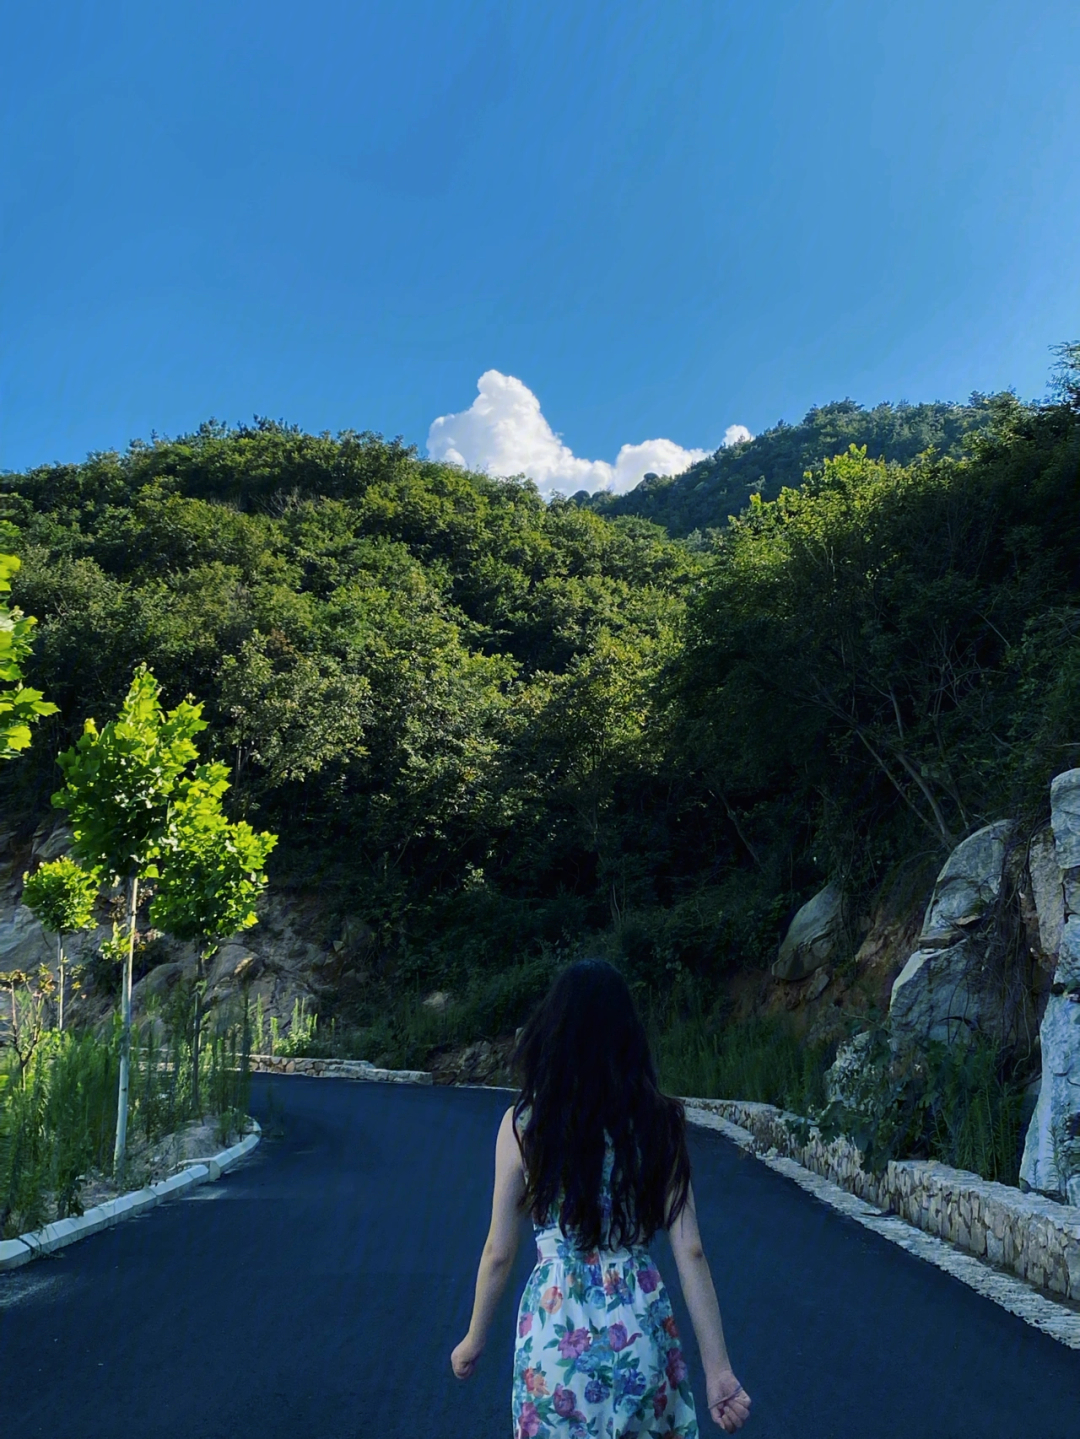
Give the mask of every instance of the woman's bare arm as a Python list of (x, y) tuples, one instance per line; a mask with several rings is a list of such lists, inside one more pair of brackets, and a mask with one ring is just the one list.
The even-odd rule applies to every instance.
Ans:
[(451, 1361), (458, 1378), (470, 1378), (477, 1359), (485, 1346), (490, 1324), (506, 1286), (520, 1238), (521, 1203), (525, 1192), (525, 1179), (519, 1147), (513, 1128), (512, 1109), (507, 1109), (497, 1137), (491, 1223), (478, 1268), (472, 1317), (466, 1338), (455, 1348)]
[(703, 1365), (707, 1375), (716, 1370), (730, 1368), (717, 1298), (708, 1263), (702, 1246), (692, 1187), (688, 1190), (687, 1203), (668, 1232), (687, 1308), (690, 1314)]
[(748, 1417), (750, 1401), (733, 1374), (728, 1356), (716, 1292), (701, 1240), (692, 1186), (688, 1190), (686, 1205), (668, 1232), (679, 1275), (680, 1283), (697, 1341), (705, 1374), (710, 1413), (726, 1432), (734, 1432)]

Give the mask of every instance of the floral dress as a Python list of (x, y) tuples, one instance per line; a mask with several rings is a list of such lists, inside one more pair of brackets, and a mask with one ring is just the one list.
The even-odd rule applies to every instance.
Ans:
[[(669, 1297), (646, 1245), (583, 1252), (565, 1237), (556, 1222), (543, 1227), (534, 1224), (538, 1259), (519, 1304), (512, 1401), (515, 1439), (618, 1439), (622, 1436), (667, 1436), (671, 1439), (699, 1439), (694, 1401)], [(607, 1233), (611, 1214), (610, 1178), (615, 1152), (608, 1136), (601, 1196), (602, 1231)]]

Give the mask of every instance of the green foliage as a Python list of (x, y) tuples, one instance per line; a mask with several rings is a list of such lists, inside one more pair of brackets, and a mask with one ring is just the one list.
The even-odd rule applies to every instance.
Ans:
[(32, 874), (25, 874), (21, 902), (29, 907), (45, 929), (59, 935), (93, 927), (94, 921), (93, 910), (99, 888), (97, 873), (86, 871), (75, 861), (66, 856), (44, 863)]
[(257, 923), (254, 903), (266, 885), (265, 862), (278, 837), (270, 833), (256, 833), (245, 821), (229, 822), (221, 808), (221, 797), (229, 786), (223, 765), (201, 766), (199, 777), (182, 782), (172, 810), (170, 828), (158, 851), (159, 876), (149, 915), (154, 925), (179, 939), (197, 942), (202, 957), (207, 959), (224, 939)]
[[(1068, 758), (1062, 742), (1071, 725), (1068, 662), (1055, 685), (1038, 684), (1067, 655), (1043, 642), (1043, 629), (1075, 583), (1069, 549), (1077, 518), (1075, 421), (1054, 410), (1008, 416), (1011, 429), (969, 461), (925, 460), (900, 470), (853, 450), (831, 461), (798, 491), (784, 490), (774, 502), (754, 501), (721, 540), (691, 609), (679, 681), (685, 739), (707, 774), (721, 777), (728, 798), (768, 813), (762, 802), (783, 793), (785, 814), (803, 825), (816, 875), (844, 876), (854, 887), (872, 885), (902, 856), (928, 844), (942, 853), (973, 828), (1015, 808), (1022, 779), (1037, 765), (1041, 784)], [(768, 828), (752, 824), (744, 832), (759, 851), (768, 849)], [(1037, 744), (1018, 744), (1018, 724)]]
[[(93, 719), (87, 719), (78, 743), (56, 759), (66, 783), (53, 797), (53, 804), (68, 811), (74, 831), (74, 852), (84, 863), (117, 878), (153, 874), (153, 862), (169, 832), (172, 806), (186, 772), (199, 756), (192, 737), (208, 726), (201, 716), (202, 706), (184, 701), (166, 715), (159, 704), (160, 686), (144, 665), (138, 667), (117, 719), (106, 724), (99, 734)], [(199, 783), (213, 784), (218, 774), (202, 768), (193, 776)]]
[[(8, 1238), (55, 1219), (82, 1213), (81, 1191), (92, 1176), (110, 1171), (116, 1116), (122, 1030), (118, 1018), (101, 1033), (51, 1030), (43, 1036), (28, 1064), (21, 1071), (13, 1051), (0, 1051), (0, 1238)], [(132, 1047), (131, 1116), (142, 1150), (188, 1122), (196, 1113), (191, 1091), (190, 991), (183, 986), (174, 991), (169, 1010), (162, 1016), (149, 1016), (135, 1031)], [(219, 1119), (226, 1141), (243, 1123), (249, 1088), (247, 1026), (244, 1014), (224, 1012), (216, 1016), (199, 1064), (204, 1106)], [(146, 1179), (140, 1160), (127, 1176), (128, 1187), (139, 1187)]]
[(317, 1035), (313, 1029), (300, 1044), (298, 1052), (313, 1056), (331, 1055), (369, 1060), (379, 1066), (422, 1069), (442, 1049), (482, 1039), (497, 1039), (513, 1033), (547, 991), (560, 962), (566, 958), (555, 951), (545, 950), (528, 960), (513, 962), (494, 972), (462, 974), (456, 991), (443, 1009), (424, 1006), (418, 985), (367, 1003), (355, 1017), (355, 1022), (335, 1033), (326, 1025)]
[[(169, 696), (204, 695), (209, 755), (231, 768), (230, 816), (283, 832), (273, 859), (277, 880), (312, 886), (373, 925), (381, 943), (438, 945), (450, 910), (482, 884), (491, 924), (470, 942), (513, 946), (505, 911), (513, 907), (528, 934), (543, 938), (560, 906), (590, 925), (608, 914), (608, 870), (618, 862), (625, 776), (657, 769), (662, 731), (651, 720), (651, 696), (675, 645), (695, 560), (655, 528), (635, 520), (613, 524), (567, 503), (544, 504), (532, 485), (491, 480), (432, 463), (368, 434), (317, 438), (263, 422), (237, 431), (206, 425), (195, 435), (0, 480), (26, 553), (19, 591), (45, 614), (33, 663), (59, 701), (65, 729), (121, 703), (134, 664), (146, 663)], [(40, 769), (6, 791), (14, 803), (32, 807), (46, 777)]]
[(865, 448), (872, 458), (905, 466), (927, 451), (958, 458), (1017, 403), (1010, 393), (993, 396), (973, 395), (968, 405), (885, 403), (868, 410), (849, 399), (812, 408), (800, 423), (793, 425), (781, 421), (752, 440), (721, 449), (676, 477), (648, 477), (631, 492), (617, 496), (599, 492), (586, 502), (600, 513), (641, 517), (661, 523), (672, 535), (689, 536), (693, 545), (707, 547), (731, 518), (741, 513), (755, 494), (765, 501), (776, 499), (782, 490), (800, 487), (808, 471), (818, 470), (829, 458), (847, 452), (851, 446)]
[[(318, 1015), (308, 1012), (306, 1002), (298, 999), (294, 1001), (288, 1033), (283, 1036), (279, 1035), (276, 1017), (272, 1023), (269, 1053), (273, 1055), (293, 1056), (310, 1054), (318, 1048), (317, 1032)], [(258, 1026), (260, 1032), (262, 1027), (260, 1022)]]
[(826, 1141), (842, 1133), (851, 1139), (861, 1152), (864, 1166), (871, 1172), (880, 1174), (889, 1160), (904, 1157), (931, 1158), (999, 1182), (1017, 1184), (1022, 1145), (1021, 1118), (1023, 1096), (1013, 1056), (998, 1049), (982, 1035), (950, 1046), (935, 1040), (923, 1046), (894, 1046), (883, 1025), (869, 1029), (859, 1064), (837, 1097), (811, 1112)]
[(662, 1086), (669, 1092), (686, 1097), (739, 1099), (771, 1104), (798, 1114), (824, 1102), (823, 1076), (835, 1054), (835, 1042), (804, 1043), (785, 1016), (762, 1016), (717, 1027), (699, 1008), (685, 1017), (677, 1017), (658, 1033), (655, 1040), (658, 1070)]
[[(57, 713), (57, 705), (45, 700), (41, 691), (22, 685), (22, 665), (31, 652), (31, 630), (37, 622), (34, 616), (26, 616), (16, 606), (13, 610), (5, 600), (0, 599), (0, 760), (12, 759), (31, 744), (31, 727), (40, 717)], [(21, 562), (17, 556), (0, 553), (0, 595), (11, 591), (11, 578), (19, 570)]]

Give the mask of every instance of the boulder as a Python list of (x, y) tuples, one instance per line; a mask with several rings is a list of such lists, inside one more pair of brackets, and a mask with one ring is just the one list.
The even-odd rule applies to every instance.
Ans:
[(840, 886), (830, 883), (800, 908), (792, 920), (771, 971), (775, 978), (783, 980), (798, 980), (807, 977), (828, 961), (842, 941), (844, 934), (844, 898)]
[(246, 936), (242, 939), (229, 940), (221, 945), (211, 960), (207, 977), (207, 987), (211, 990), (248, 976), (255, 978), (253, 971), (259, 968), (251, 947), (247, 942)]
[(67, 823), (62, 822), (56, 825), (46, 822), (36, 831), (32, 846), (32, 857), (41, 862), (48, 862), (68, 853), (73, 842), (73, 831)]
[(803, 998), (806, 1003), (814, 1002), (820, 997), (828, 986), (832, 978), (831, 973), (827, 966), (821, 966), (814, 974), (809, 983)]
[(1040, 1028), (1042, 1074), (1038, 1100), (1026, 1136), (1020, 1171), (1021, 1183), (1046, 1195), (1080, 1206), (1080, 991), (1073, 990), (1050, 995)]
[(927, 941), (949, 942), (962, 930), (980, 917), (997, 898), (1000, 891), (1006, 844), (1013, 826), (1011, 821), (998, 821), (972, 834), (953, 850), (938, 876), (923, 924), (919, 942), (925, 946)]
[(951, 1042), (972, 1031), (986, 1027), (996, 1009), (983, 991), (984, 959), (982, 947), (972, 939), (963, 939), (951, 946), (919, 949), (908, 960), (892, 987), (889, 1012), (890, 1027), (895, 1038), (928, 1039)]
[(1058, 774), (1051, 782), (1051, 820), (1057, 863), (1062, 870), (1080, 867), (1080, 767)]
[(185, 966), (181, 961), (173, 961), (158, 965), (134, 986), (132, 994), (134, 1007), (137, 1011), (153, 998), (162, 998), (174, 987), (184, 974)]
[(976, 832), (955, 848), (938, 875), (916, 947), (892, 986), (889, 1014), (890, 1026), (896, 1039), (952, 1041), (973, 1030), (997, 1031), (1002, 1017), (1000, 986), (995, 985), (986, 960), (985, 946), (972, 930), (1000, 893), (1007, 844), (1012, 828), (1011, 821), (998, 821)]

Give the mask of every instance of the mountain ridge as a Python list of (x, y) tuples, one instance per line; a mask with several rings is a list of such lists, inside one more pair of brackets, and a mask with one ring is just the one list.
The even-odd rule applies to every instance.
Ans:
[(987, 431), (1002, 408), (1017, 403), (1012, 391), (994, 395), (972, 394), (964, 405), (948, 402), (884, 402), (868, 410), (850, 398), (812, 407), (797, 425), (781, 421), (750, 440), (722, 448), (675, 476), (648, 475), (633, 489), (617, 496), (608, 491), (576, 493), (573, 502), (608, 517), (633, 516), (659, 523), (675, 538), (695, 537), (720, 527), (745, 508), (752, 493), (759, 493), (764, 500), (775, 499), (781, 489), (799, 487), (807, 471), (820, 468), (826, 459), (847, 451), (850, 445), (866, 446), (869, 457), (905, 465), (931, 447), (939, 454), (957, 458), (965, 453), (972, 437)]

